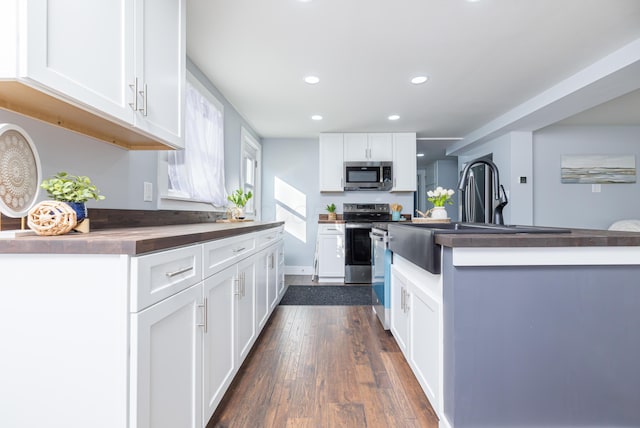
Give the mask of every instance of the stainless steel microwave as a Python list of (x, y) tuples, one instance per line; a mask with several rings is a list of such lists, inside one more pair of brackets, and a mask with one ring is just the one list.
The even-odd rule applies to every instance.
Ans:
[(344, 172), (345, 182), (344, 191), (363, 190), (372, 190), (387, 191), (391, 190), (393, 177), (392, 174), (392, 162), (344, 162)]

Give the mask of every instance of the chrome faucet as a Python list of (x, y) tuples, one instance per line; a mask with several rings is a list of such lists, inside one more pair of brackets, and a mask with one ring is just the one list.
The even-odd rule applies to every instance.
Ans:
[(471, 170), (475, 165), (482, 164), (486, 165), (491, 171), (494, 190), (494, 198), (499, 201), (493, 211), (493, 224), (504, 224), (503, 209), (507, 205), (508, 201), (504, 188), (499, 181), (499, 172), (497, 167), (491, 160), (485, 159), (475, 159), (466, 164), (463, 170), (458, 183), (458, 189), (465, 192)]

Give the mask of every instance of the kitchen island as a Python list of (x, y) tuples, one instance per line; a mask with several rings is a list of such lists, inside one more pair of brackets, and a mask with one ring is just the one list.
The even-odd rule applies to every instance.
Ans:
[(3, 351), (0, 355), (0, 427), (23, 428), (38, 426), (125, 428), (204, 428), (285, 291), (284, 274), (283, 222), (238, 222), (113, 229), (51, 237), (31, 236), (0, 240), (0, 325)]
[[(640, 334), (640, 233), (570, 229), (567, 233), (436, 233), (431, 244), (439, 251), (440, 273), (432, 273), (420, 266), (415, 253), (394, 254), (392, 273), (391, 329), (438, 416), (442, 427), (524, 427), (640, 426)], [(413, 225), (390, 225), (389, 230), (392, 251), (406, 231), (415, 241), (421, 232)]]

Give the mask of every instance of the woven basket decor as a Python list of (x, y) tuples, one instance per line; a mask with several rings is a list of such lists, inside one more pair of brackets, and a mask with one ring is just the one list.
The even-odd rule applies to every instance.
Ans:
[(75, 211), (67, 203), (56, 201), (44, 201), (35, 205), (28, 213), (28, 225), (36, 234), (46, 236), (66, 234), (74, 228), (77, 223)]

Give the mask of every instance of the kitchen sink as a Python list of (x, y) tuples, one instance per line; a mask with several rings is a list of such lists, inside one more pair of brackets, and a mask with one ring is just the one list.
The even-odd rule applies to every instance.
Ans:
[(435, 236), (439, 234), (550, 234), (571, 233), (570, 229), (533, 226), (454, 222), (454, 223), (407, 223), (401, 224), (389, 224), (388, 229), (390, 250), (432, 273), (439, 274), (441, 269), (441, 247), (435, 243)]

